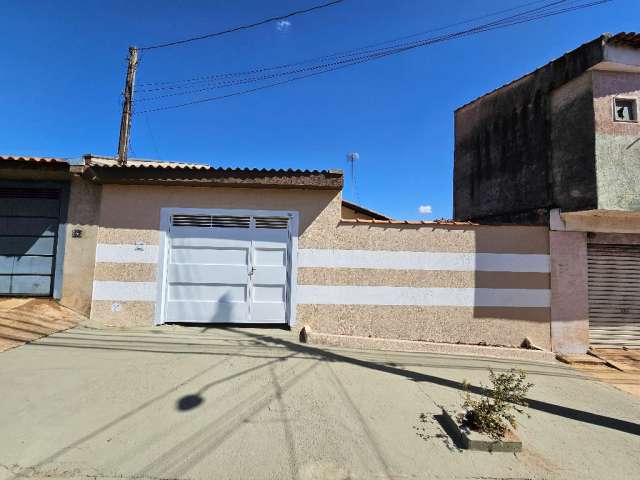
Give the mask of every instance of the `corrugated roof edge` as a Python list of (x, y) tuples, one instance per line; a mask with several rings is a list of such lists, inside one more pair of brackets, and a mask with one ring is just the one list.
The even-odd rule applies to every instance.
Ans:
[(0, 155), (0, 161), (13, 161), (24, 162), (47, 163), (52, 163), (69, 164), (68, 159), (64, 158), (48, 157), (19, 156), (7, 155)]
[(541, 66), (523, 75), (500, 86), (462, 105), (453, 111), (456, 112), (465, 108), (491, 95), (524, 79), (547, 67), (551, 64), (565, 57), (573, 54), (580, 49), (594, 42), (600, 41), (603, 45), (608, 43), (632, 47), (633, 48), (640, 48), (640, 34), (633, 32), (621, 32), (614, 35), (610, 33), (605, 33), (594, 39), (584, 43), (559, 57), (555, 58)]
[(342, 170), (314, 170), (290, 169), (246, 168), (223, 167), (215, 167), (205, 164), (148, 160), (144, 159), (129, 159), (126, 165), (120, 165), (114, 157), (103, 157), (88, 155), (87, 158), (89, 166), (104, 168), (123, 169), (139, 169), (148, 168), (168, 170), (206, 170), (210, 171), (231, 173), (235, 172), (242, 173), (292, 174), (297, 175), (320, 174), (342, 176), (343, 174)]

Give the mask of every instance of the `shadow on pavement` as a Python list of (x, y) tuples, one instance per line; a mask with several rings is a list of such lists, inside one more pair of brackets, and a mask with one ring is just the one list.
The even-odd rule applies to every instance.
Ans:
[[(370, 369), (401, 376), (417, 382), (426, 382), (459, 390), (464, 390), (462, 382), (399, 368), (386, 364), (380, 364), (348, 356), (331, 351), (316, 348), (267, 335), (260, 335), (239, 329), (238, 333), (272, 344), (284, 346), (294, 351), (311, 355), (318, 355), (329, 361), (348, 363)], [(614, 418), (533, 399), (527, 399), (528, 405), (532, 409), (578, 421), (617, 430), (635, 435), (640, 435), (640, 425), (629, 421)], [(467, 389), (473, 393), (480, 394), (486, 390), (478, 386), (469, 385)]]

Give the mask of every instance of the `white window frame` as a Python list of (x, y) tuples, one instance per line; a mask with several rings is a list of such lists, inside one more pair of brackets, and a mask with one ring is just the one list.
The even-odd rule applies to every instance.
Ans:
[(154, 325), (161, 325), (165, 323), (165, 313), (166, 287), (165, 283), (167, 266), (169, 242), (168, 238), (171, 225), (171, 217), (178, 214), (195, 215), (206, 215), (253, 216), (280, 216), (289, 218), (289, 230), (291, 239), (289, 244), (291, 260), (289, 266), (289, 270), (291, 281), (289, 299), (286, 306), (286, 324), (290, 327), (296, 326), (297, 282), (298, 245), (299, 211), (263, 210), (231, 209), (211, 209), (166, 207), (161, 209), (160, 216), (159, 256), (157, 265), (156, 286), (156, 301), (154, 319)]
[[(638, 123), (638, 99), (634, 97), (630, 96), (614, 96), (612, 100), (612, 109), (613, 121), (616, 123), (629, 123), (633, 124)], [(616, 111), (616, 103), (618, 100), (629, 101), (633, 103), (633, 111), (634, 119), (630, 120), (622, 120), (617, 118)]]

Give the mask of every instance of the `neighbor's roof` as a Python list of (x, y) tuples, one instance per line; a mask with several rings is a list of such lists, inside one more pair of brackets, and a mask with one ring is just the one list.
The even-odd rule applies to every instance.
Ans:
[(628, 33), (622, 32), (615, 35), (605, 34), (601, 37), (605, 39), (606, 43), (613, 44), (635, 48), (640, 48), (640, 34), (633, 32)]
[(128, 159), (126, 165), (120, 165), (118, 162), (116, 157), (104, 157), (100, 156), (86, 155), (85, 158), (85, 162), (87, 165), (103, 167), (126, 168), (150, 168), (173, 169), (204, 170), (209, 170), (213, 169), (210, 165), (204, 164), (181, 162), (163, 161), (144, 159)]
[[(572, 57), (578, 56), (584, 51), (596, 46), (603, 52), (605, 45), (609, 45), (627, 47), (636, 49), (640, 49), (640, 33), (630, 32), (621, 32), (614, 35), (610, 33), (606, 33), (600, 36), (595, 39), (585, 43), (574, 49), (534, 70), (504, 84), (458, 107), (455, 111), (461, 110), (495, 93), (543, 70), (551, 68), (556, 64), (564, 61)], [(584, 72), (594, 65), (585, 65)], [(602, 53), (600, 61), (604, 61), (604, 54)]]
[(6, 155), (0, 155), (0, 161), (24, 162), (45, 163), (53, 163), (68, 164), (68, 160), (63, 158), (45, 157), (19, 156)]
[(367, 224), (386, 225), (398, 225), (396, 226), (404, 225), (427, 226), (442, 225), (459, 226), (480, 225), (480, 224), (468, 221), (458, 221), (441, 219), (430, 221), (418, 220), (414, 221), (410, 220), (397, 220), (389, 219), (385, 220), (377, 219), (342, 219), (341, 222), (344, 223)]
[(366, 208), (362, 206), (349, 201), (343, 199), (342, 202), (343, 206), (356, 212), (364, 214), (373, 218), (377, 220), (391, 220), (391, 218), (385, 215), (375, 211)]

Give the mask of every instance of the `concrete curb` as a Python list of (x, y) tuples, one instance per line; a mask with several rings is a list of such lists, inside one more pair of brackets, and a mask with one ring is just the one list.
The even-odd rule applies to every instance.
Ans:
[(459, 421), (455, 418), (454, 409), (448, 409), (442, 408), (442, 418), (445, 424), (445, 429), (450, 436), (452, 436), (453, 440), (464, 449), (489, 452), (518, 452), (522, 451), (522, 441), (510, 428), (503, 440), (495, 440), (488, 436), (474, 431), (469, 431), (465, 432), (460, 426)]
[(503, 347), (440, 343), (417, 341), (350, 336), (321, 333), (312, 331), (306, 326), (301, 333), (301, 339), (306, 343), (313, 345), (360, 349), (411, 352), (446, 354), (501, 358), (519, 360), (555, 363), (555, 354), (548, 351)]

